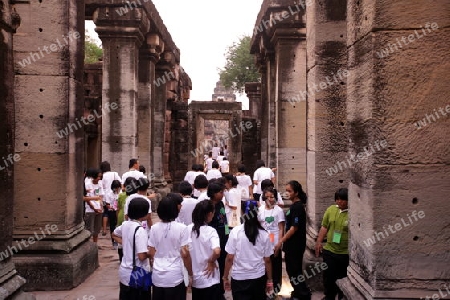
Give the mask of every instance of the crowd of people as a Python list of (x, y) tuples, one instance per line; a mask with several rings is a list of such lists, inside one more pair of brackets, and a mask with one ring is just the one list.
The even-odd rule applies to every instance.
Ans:
[[(177, 188), (178, 193), (170, 193), (160, 200), (156, 212), (160, 220), (153, 225), (151, 217), (153, 193), (148, 193), (150, 184), (137, 159), (130, 159), (129, 170), (120, 177), (116, 172), (112, 172), (109, 162), (103, 162), (99, 170), (87, 170), (85, 180), (85, 227), (92, 232), (93, 239), (96, 243), (100, 232), (105, 236), (108, 219), (113, 247), (117, 248), (120, 261), (119, 273), (120, 289), (119, 300), (149, 299), (186, 300), (187, 289), (191, 289), (193, 300), (225, 299), (224, 292), (230, 289), (234, 300), (255, 299), (275, 299), (282, 286), (282, 257), (284, 252), (286, 270), (293, 288), (291, 299), (311, 299), (311, 292), (305, 282), (296, 280), (303, 274), (302, 264), (306, 243), (306, 209), (307, 197), (299, 181), (291, 180), (284, 187), (284, 193), (292, 203), (285, 213), (283, 200), (276, 188), (275, 169), (267, 168), (263, 161), (258, 161), (252, 178), (246, 174), (245, 165), (239, 165), (235, 174), (229, 173), (229, 164), (220, 164), (217, 160), (227, 161), (224, 151), (213, 149), (205, 159), (205, 164), (193, 165)], [(330, 206), (324, 216), (316, 247), (316, 255), (322, 254), (329, 268), (324, 272), (325, 300), (342, 299), (343, 295), (335, 283), (337, 279), (345, 277), (348, 263), (347, 189), (340, 189), (335, 196), (336, 205)], [(151, 273), (152, 289), (136, 288), (129, 283), (136, 266)], [(321, 248), (326, 236), (327, 244)]]

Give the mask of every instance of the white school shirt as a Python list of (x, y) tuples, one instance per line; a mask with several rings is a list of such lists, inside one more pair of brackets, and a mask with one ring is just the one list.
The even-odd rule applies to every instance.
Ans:
[(212, 157), (213, 159), (217, 159), (218, 156), (220, 152), (220, 148), (218, 147), (213, 147), (211, 153), (212, 151)]
[(269, 239), (269, 234), (264, 230), (259, 230), (255, 245), (250, 242), (245, 234), (244, 223), (232, 229), (230, 233), (228, 241), (225, 247), (225, 251), (229, 254), (235, 255), (231, 272), (231, 277), (236, 280), (256, 279), (265, 275), (265, 268), (264, 257), (270, 257), (273, 253), (273, 247)]
[(215, 269), (213, 274), (209, 278), (203, 273), (208, 264), (208, 261), (212, 254), (215, 248), (220, 248), (220, 240), (216, 229), (210, 226), (205, 225), (200, 227), (200, 234), (197, 238), (197, 233), (192, 231), (194, 225), (192, 224), (188, 226), (188, 231), (191, 241), (190, 253), (192, 262), (193, 278), (193, 282), (192, 286), (195, 288), (206, 288), (216, 284), (220, 283), (220, 274), (217, 259), (215, 263), (217, 268)]
[(220, 155), (217, 157), (217, 160), (219, 164), (220, 166), (220, 163), (224, 160), (222, 159), (226, 156)]
[(199, 196), (197, 200), (199, 202), (205, 200), (209, 200), (209, 198), (207, 194), (207, 191), (203, 191), (205, 192), (202, 192)]
[(254, 186), (254, 193), (261, 194), (262, 194), (261, 186), (261, 182), (266, 179), (271, 179), (275, 177), (275, 176), (273, 172), (270, 168), (264, 167), (259, 167), (254, 173), (253, 180), (258, 182), (259, 183)]
[(227, 160), (223, 160), (219, 163), (222, 174), (223, 173), (228, 173), (229, 171), (229, 161)]
[(283, 211), (280, 207), (276, 205), (270, 210), (266, 208), (265, 204), (260, 206), (258, 210), (258, 218), (261, 224), (266, 230), (270, 234), (274, 234), (274, 242), (271, 244), (274, 246), (278, 243), (279, 239), (279, 230), (278, 226), (280, 222), (285, 222), (285, 216)]
[(216, 179), (222, 177), (222, 176), (221, 172), (217, 169), (212, 169), (208, 171), (206, 177), (208, 181), (212, 179)]
[[(104, 192), (100, 180), (99, 183), (95, 184), (91, 182), (91, 183), (86, 185), (87, 195), (88, 197), (103, 196), (104, 196)], [(101, 200), (91, 200), (90, 202), (94, 207), (96, 209), (102, 209), (103, 204)], [(86, 201), (85, 203), (85, 212), (88, 213), (95, 212), (89, 205)]]
[(183, 261), (181, 257), (181, 248), (189, 244), (190, 243), (190, 239), (186, 225), (174, 221), (166, 223), (160, 222), (153, 225), (149, 234), (148, 246), (156, 248), (156, 253), (154, 257), (152, 279), (153, 284), (158, 287), (175, 287), (184, 281), (184, 276), (183, 272), (184, 268)]
[(212, 164), (214, 160), (215, 159), (209, 158), (207, 158), (206, 161), (207, 171), (211, 170), (212, 168)]
[[(277, 202), (274, 204), (279, 205), (284, 205), (284, 202), (282, 198), (280, 193), (278, 191), (277, 196)], [(263, 195), (261, 193), (259, 200), (259, 202), (261, 206), (265, 205), (265, 201), (262, 198)]]
[(122, 175), (122, 183), (123, 185), (128, 177), (132, 177), (138, 180), (141, 178), (147, 178), (145, 174), (144, 176), (144, 173), (134, 169), (132, 169), (126, 172)]
[(106, 192), (104, 198), (105, 202), (110, 205), (110, 208), (114, 209), (116, 212), (117, 208), (117, 202), (119, 194), (114, 193), (112, 190), (110, 190)]
[[(234, 227), (240, 225), (241, 209), (241, 197), (240, 192), (237, 188), (233, 188), (223, 194), (225, 194), (225, 210), (227, 218), (228, 224), (230, 227)], [(233, 206), (237, 207), (237, 210), (232, 210), (229, 206)], [(235, 217), (232, 216), (235, 214)]]
[(254, 197), (252, 196), (254, 195), (249, 195), (249, 187), (253, 185), (252, 181), (249, 175), (238, 175), (240, 176), (236, 176), (238, 183), (237, 187), (241, 192), (241, 200), (247, 200)]
[(192, 213), (195, 207), (199, 201), (196, 199), (189, 197), (185, 197), (187, 198), (183, 198), (183, 200), (181, 204), (181, 208), (177, 218), (176, 221), (185, 224), (186, 226), (191, 224), (192, 222)]
[(197, 175), (196, 174), (197, 172), (192, 170), (187, 172), (184, 178), (184, 180), (189, 182), (192, 186), (194, 183), (194, 181)]
[(145, 261), (140, 261), (136, 253), (143, 253), (148, 251), (147, 245), (148, 243), (148, 235), (146, 231), (142, 227), (137, 230), (135, 240), (136, 252), (133, 256), (133, 242), (134, 232), (137, 226), (141, 226), (141, 222), (132, 220), (134, 221), (125, 221), (118, 227), (114, 230), (114, 234), (122, 238), (123, 256), (119, 269), (119, 279), (122, 284), (129, 286), (130, 278), (133, 266), (133, 257), (134, 257), (136, 266), (143, 268), (148, 271), (150, 271), (150, 267), (148, 259), (143, 260)]
[(111, 191), (111, 185), (114, 180), (122, 181), (121, 180), (121, 179), (117, 172), (108, 171), (108, 172), (103, 173), (102, 180), (102, 186), (105, 192)]

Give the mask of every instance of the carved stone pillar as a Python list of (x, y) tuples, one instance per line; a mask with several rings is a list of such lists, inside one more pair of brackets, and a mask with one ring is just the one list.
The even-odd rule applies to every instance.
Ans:
[[(102, 42), (103, 48), (103, 93), (102, 97), (103, 105), (102, 150), (103, 160), (109, 161), (115, 171), (122, 173), (128, 170), (129, 159), (139, 155), (137, 138), (138, 132), (137, 120), (138, 116), (137, 109), (140, 103), (138, 96), (139, 76), (139, 49), (150, 27), (149, 21), (142, 8), (133, 9), (123, 17), (111, 11), (109, 7), (99, 7), (94, 15), (94, 21), (96, 25), (96, 30)], [(142, 91), (148, 94), (144, 87), (140, 87)], [(144, 142), (146, 137), (143, 132)]]
[(84, 136), (83, 124), (89, 120), (81, 120), (84, 108), (82, 79), (83, 75), (83, 56), (78, 54), (82, 51), (84, 40), (84, 3), (71, 0), (63, 0), (50, 4), (40, 1), (16, 1), (14, 7), (19, 14), (25, 17), (14, 38), (15, 80), (14, 86), (15, 102), (15, 153), (20, 159), (14, 165), (14, 246), (18, 253), (13, 256), (18, 272), (27, 279), (26, 289), (56, 289), (60, 290), (71, 289), (85, 280), (98, 266), (97, 246), (89, 241), (90, 233), (84, 229), (82, 200), (83, 194)]
[(251, 82), (253, 83), (246, 83), (245, 86), (245, 91), (249, 100), (249, 109), (247, 114), (244, 110), (245, 116), (246, 117), (253, 118), (257, 120), (259, 120), (261, 113), (260, 114), (261, 104), (261, 83), (255, 82)]

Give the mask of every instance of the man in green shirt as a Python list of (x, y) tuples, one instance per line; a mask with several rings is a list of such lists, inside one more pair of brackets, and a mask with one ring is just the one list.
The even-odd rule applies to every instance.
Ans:
[[(325, 296), (322, 300), (334, 300), (337, 294), (339, 300), (344, 298), (343, 293), (336, 284), (336, 280), (347, 276), (347, 268), (349, 264), (348, 245), (348, 189), (342, 188), (335, 193), (335, 205), (331, 205), (326, 211), (323, 218), (321, 227), (315, 248), (316, 258), (322, 251), (323, 261), (327, 264), (327, 268), (323, 274), (324, 292)], [(328, 241), (323, 248), (321, 245), (326, 235)]]

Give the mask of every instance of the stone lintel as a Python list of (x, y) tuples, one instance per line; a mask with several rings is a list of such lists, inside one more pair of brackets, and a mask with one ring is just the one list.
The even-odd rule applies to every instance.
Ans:
[(254, 95), (261, 95), (261, 83), (257, 82), (251, 82), (245, 84), (245, 93), (246, 93), (248, 97), (250, 97)]
[(118, 23), (126, 21), (128, 19), (138, 11), (141, 16), (146, 19), (152, 29), (152, 31), (158, 34), (164, 42), (166, 49), (171, 51), (174, 53), (176, 61), (180, 62), (180, 51), (174, 42), (155, 6), (151, 1), (128, 1), (120, 3), (113, 3), (109, 0), (85, 0), (86, 14), (86, 18), (87, 20), (92, 18), (96, 24), (97, 13), (100, 8), (106, 10), (111, 18), (117, 19)]

